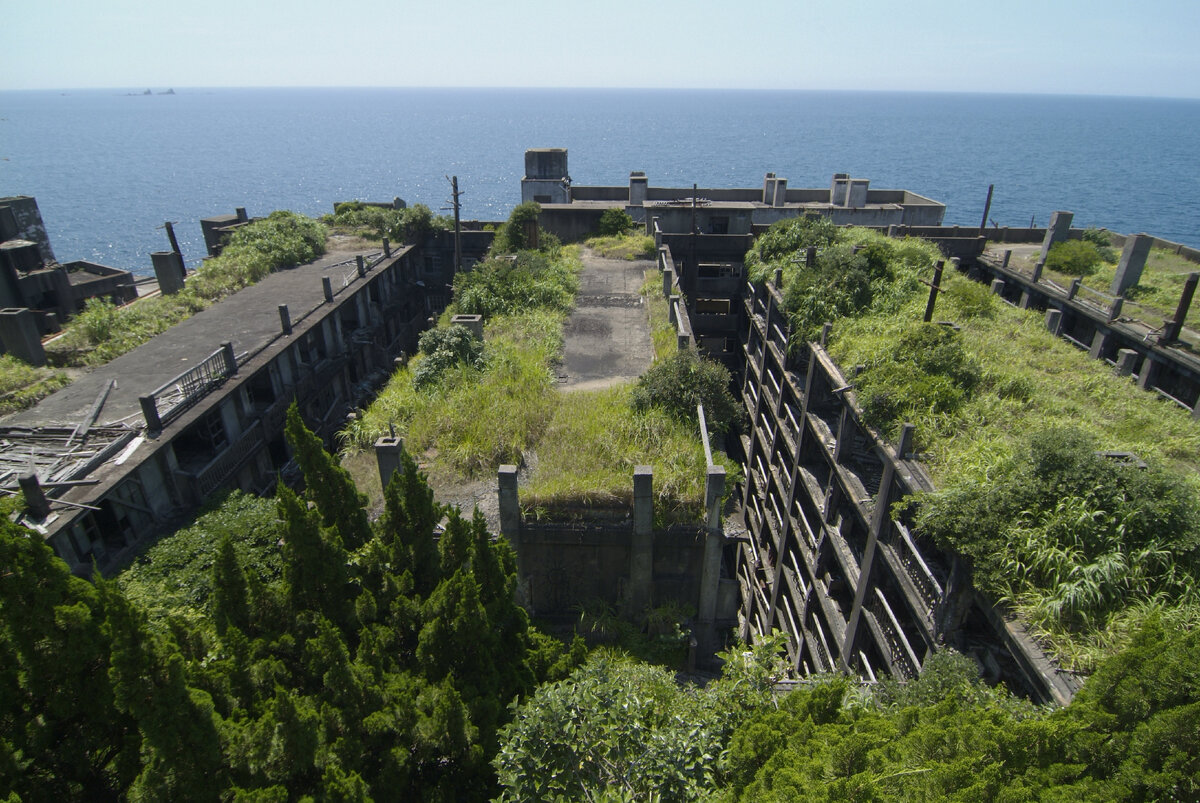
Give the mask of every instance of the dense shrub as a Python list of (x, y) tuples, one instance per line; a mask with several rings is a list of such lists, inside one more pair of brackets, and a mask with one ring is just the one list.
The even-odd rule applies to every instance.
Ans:
[(1052, 246), (1047, 256), (1045, 266), (1049, 269), (1068, 275), (1085, 277), (1094, 274), (1102, 262), (1101, 256), (1095, 244), (1085, 240), (1069, 240)]
[(438, 380), (447, 369), (457, 365), (464, 365), (477, 368), (483, 365), (483, 342), (464, 326), (458, 324), (430, 329), (420, 335), (419, 344), (422, 357), (413, 374), (413, 382), (418, 387), (423, 387)]
[[(526, 227), (536, 225), (542, 207), (537, 202), (529, 201), (515, 207), (506, 222), (498, 228), (491, 249), (491, 254), (507, 254), (529, 249), (532, 244), (527, 240)], [(560, 244), (559, 238), (538, 227), (538, 250), (546, 252), (556, 250)]]
[(1113, 263), (1117, 261), (1118, 257), (1117, 253), (1112, 247), (1112, 238), (1111, 233), (1105, 229), (1087, 228), (1082, 232), (1082, 239), (1095, 245), (1099, 254), (1101, 259), (1105, 262)]
[(825, 217), (805, 216), (798, 218), (777, 222), (755, 241), (745, 260), (747, 271), (753, 281), (759, 282), (766, 281), (775, 268), (789, 269), (797, 257), (803, 257), (805, 249), (812, 245), (821, 250), (839, 241), (840, 233), (838, 227)]
[(430, 233), (438, 228), (445, 228), (445, 222), (434, 217), (430, 208), (423, 204), (417, 204), (403, 209), (367, 204), (359, 201), (337, 203), (334, 215), (328, 215), (323, 218), (324, 223), (335, 226), (367, 229), (366, 236), (375, 239), (386, 237), (395, 242), (419, 243)]
[(598, 233), (602, 236), (617, 236), (622, 235), (631, 230), (634, 225), (633, 219), (624, 209), (616, 208), (611, 208), (604, 211), (601, 215), (598, 226)]
[(514, 258), (492, 257), (475, 266), (471, 271), (458, 274), (455, 278), (453, 309), (460, 314), (480, 314), (486, 319), (541, 308), (565, 312), (572, 307), (578, 287), (578, 279), (570, 261), (551, 257), (539, 251), (521, 251)]
[(724, 366), (701, 356), (692, 349), (685, 349), (655, 363), (638, 379), (633, 392), (633, 406), (637, 411), (659, 406), (677, 419), (690, 422), (696, 420), (698, 403), (704, 405), (709, 432), (720, 433), (740, 429), (744, 421), (744, 411), (729, 391), (731, 376)]

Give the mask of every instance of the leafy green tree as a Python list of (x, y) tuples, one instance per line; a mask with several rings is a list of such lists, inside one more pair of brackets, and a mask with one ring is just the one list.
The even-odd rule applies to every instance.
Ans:
[(623, 235), (633, 229), (634, 225), (633, 218), (622, 208), (611, 208), (606, 210), (601, 214), (598, 225), (598, 233), (602, 236), (618, 236)]
[(508, 253), (514, 253), (530, 247), (526, 234), (526, 226), (536, 226), (541, 210), (541, 205), (534, 201), (529, 201), (517, 205), (510, 214), (508, 221), (499, 228), (493, 241), (492, 252), (497, 254)]
[(231, 538), (227, 535), (222, 539), (213, 567), (212, 592), (211, 601), (213, 622), (218, 634), (223, 635), (228, 627), (233, 626), (245, 632), (249, 627), (249, 604), (247, 583)]
[(321, 512), (317, 509), (309, 509), (304, 501), (281, 484), (277, 490), (277, 498), (283, 526), (284, 577), (290, 605), (293, 611), (319, 611), (341, 622), (345, 617), (345, 596), (348, 582), (347, 555), (335, 528), (321, 526)]
[(693, 349), (682, 349), (655, 363), (639, 378), (634, 388), (632, 402), (637, 411), (659, 406), (679, 420), (691, 422), (696, 420), (698, 403), (704, 406), (709, 432), (722, 433), (739, 430), (744, 423), (745, 413), (730, 391), (731, 376), (724, 366), (701, 356)]
[(1094, 243), (1087, 240), (1069, 240), (1052, 246), (1046, 258), (1045, 267), (1069, 275), (1085, 277), (1094, 274), (1102, 262), (1100, 251)]

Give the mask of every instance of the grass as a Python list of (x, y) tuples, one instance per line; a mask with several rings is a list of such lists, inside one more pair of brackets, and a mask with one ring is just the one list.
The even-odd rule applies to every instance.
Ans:
[(676, 328), (669, 320), (669, 301), (662, 293), (662, 275), (656, 267), (645, 271), (645, 280), (640, 292), (646, 302), (645, 306), (649, 317), (655, 360), (663, 359), (676, 351), (678, 347), (678, 340)]
[(631, 261), (639, 259), (654, 259), (656, 252), (655, 242), (653, 237), (635, 233), (628, 233), (623, 235), (599, 236), (591, 238), (585, 241), (585, 245), (602, 257), (612, 259), (621, 259)]
[[(934, 319), (952, 321), (961, 328), (960, 343), (979, 371), (979, 381), (957, 410), (949, 413), (918, 409), (910, 418), (916, 425), (916, 439), (938, 491), (925, 501), (936, 509), (953, 512), (956, 499), (978, 499), (980, 494), (997, 492), (1032, 432), (1074, 429), (1090, 435), (1099, 450), (1133, 452), (1153, 466), (1160, 466), (1179, 477), (1192, 499), (1200, 498), (1200, 426), (1185, 410), (1114, 375), (1110, 367), (1047, 332), (1039, 314), (1018, 310), (979, 293), (977, 284), (957, 274), (946, 273)], [(1085, 672), (1125, 643), (1143, 618), (1156, 610), (1179, 624), (1200, 625), (1200, 608), (1151, 595), (1111, 591), (1122, 599), (1103, 620), (1075, 628), (1053, 615), (1052, 602), (1068, 587), (1034, 588), (1023, 571), (985, 590), (1007, 598), (1062, 664)], [(841, 366), (865, 365), (864, 377), (880, 365), (881, 357), (922, 314), (926, 296), (923, 290), (914, 293), (891, 314), (877, 313), (836, 322), (831, 333), (830, 353)], [(1023, 530), (1015, 524), (996, 532), (990, 549), (1011, 557), (1019, 547), (1013, 540)], [(1099, 564), (1084, 561), (1072, 564), (1063, 575), (1077, 585), (1086, 572), (1101, 571)], [(1187, 572), (1191, 556), (1180, 553), (1166, 561), (1167, 573)], [(1140, 559), (1118, 547), (1109, 557), (1126, 568), (1137, 569)], [(1045, 511), (1029, 511), (1030, 517), (1053, 515)], [(1093, 585), (1102, 590), (1105, 580), (1098, 575)], [(887, 433), (894, 439), (899, 421)]]
[(55, 391), (68, 384), (70, 380), (66, 373), (48, 368), (40, 368), (32, 366), (11, 355), (2, 355), (0, 359), (0, 416), (28, 408)]

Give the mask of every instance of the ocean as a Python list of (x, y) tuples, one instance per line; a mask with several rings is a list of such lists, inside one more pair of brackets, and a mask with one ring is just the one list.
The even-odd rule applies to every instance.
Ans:
[(173, 220), (188, 265), (196, 266), (204, 254), (198, 219), (244, 207), (254, 216), (285, 208), (311, 215), (328, 213), (336, 201), (403, 199), (439, 210), (449, 207), (450, 175), (458, 175), (465, 219), (502, 220), (519, 200), (525, 148), (568, 147), (570, 175), (577, 185), (627, 184), (630, 170), (645, 170), (654, 186), (761, 186), (766, 171), (787, 178), (791, 187), (826, 187), (835, 171), (870, 179), (873, 187), (908, 189), (947, 203), (946, 224), (979, 225), (989, 183), (996, 185), (990, 219), (1003, 226), (1045, 225), (1054, 209), (1074, 211), (1076, 225), (1150, 234), (1200, 247), (1200, 100), (1066, 96), (784, 91), (477, 89), (178, 89), (174, 95), (142, 95), (113, 90), (0, 92), (0, 195), (35, 195), (59, 261), (85, 259), (150, 275), (150, 253), (169, 247), (162, 223)]

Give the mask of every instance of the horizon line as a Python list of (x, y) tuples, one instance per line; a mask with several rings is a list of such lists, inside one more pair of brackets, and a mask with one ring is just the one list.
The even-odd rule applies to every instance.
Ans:
[[(715, 92), (776, 93), (940, 95), (1044, 97), (1095, 98), (1200, 101), (1200, 96), (1119, 94), (1099, 92), (927, 89), (838, 88), (834, 89), (790, 87), (705, 87), (599, 86), (434, 85), (413, 86), (393, 85), (187, 85), (175, 84), (149, 88), (153, 96), (160, 96), (169, 89), (179, 95), (179, 90), (277, 90), (402, 90), (425, 91), (557, 91), (682, 92)], [(145, 96), (144, 84), (126, 86), (64, 87), (0, 87), (0, 92), (118, 92), (124, 95)]]

